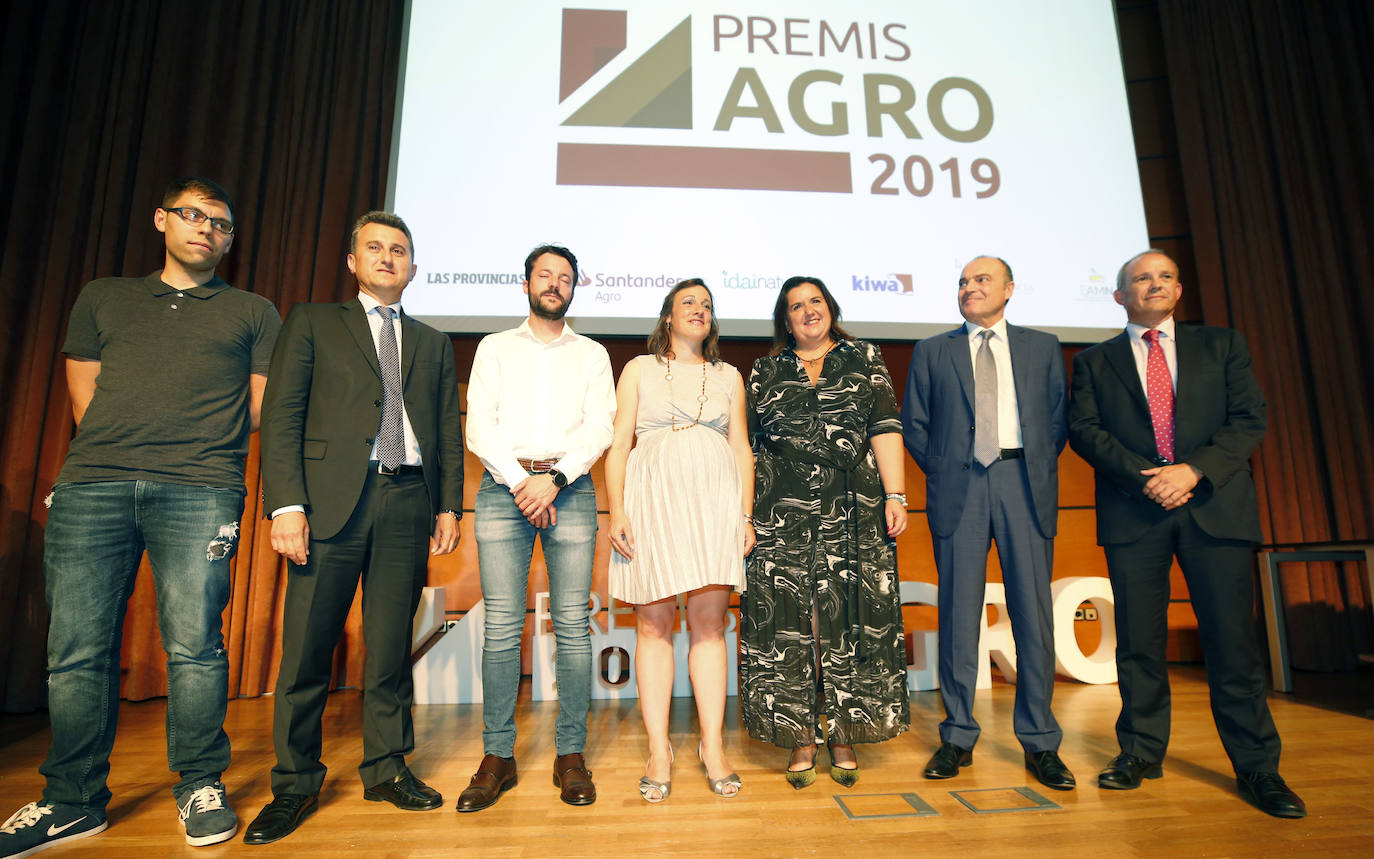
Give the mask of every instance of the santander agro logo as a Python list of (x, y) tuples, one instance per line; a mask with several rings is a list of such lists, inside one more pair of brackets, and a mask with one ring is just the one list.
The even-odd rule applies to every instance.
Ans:
[[(708, 79), (730, 81), (708, 93), (694, 90), (693, 15), (687, 15), (627, 63), (618, 60), (627, 50), (628, 11), (562, 9), (559, 103), (570, 108), (562, 126), (688, 130), (695, 145), (564, 142), (558, 143), (557, 184), (808, 191), (855, 193), (851, 162), (864, 155), (873, 166), (870, 194), (924, 197), (937, 190), (960, 198), (962, 176), (980, 185), (976, 198), (992, 196), (1000, 186), (1000, 174), (991, 159), (975, 158), (965, 170), (957, 156), (940, 160), (951, 145), (977, 143), (993, 132), (995, 114), (991, 95), (973, 79), (952, 76), (939, 78), (921, 94), (910, 79), (939, 77), (918, 62), (906, 22), (854, 20), (847, 4), (833, 4), (840, 18), (781, 18), (710, 13), (711, 45), (695, 58), (714, 64)], [(925, 141), (923, 154), (836, 151), (837, 138), (852, 138), (862, 132), (865, 138)], [(785, 144), (769, 148), (728, 146), (730, 133), (742, 130), (780, 135)], [(709, 129), (694, 128), (694, 97), (714, 106), (715, 119)], [(594, 91), (586, 92), (588, 82), (613, 61), (624, 68)], [(797, 57), (808, 67), (797, 74)]]

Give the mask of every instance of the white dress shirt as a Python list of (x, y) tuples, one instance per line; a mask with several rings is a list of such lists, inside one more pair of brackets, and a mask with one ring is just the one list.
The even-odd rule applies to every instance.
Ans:
[(612, 442), (616, 400), (608, 353), (599, 343), (574, 332), (566, 322), (560, 335), (548, 343), (541, 342), (531, 330), (527, 319), (519, 327), (485, 336), (476, 350), (467, 393), (466, 444), (497, 482), (513, 488), (529, 476), (517, 459), (556, 459), (555, 467), (571, 482), (586, 473)]
[[(1135, 323), (1127, 323), (1126, 330), (1129, 337), (1142, 391), (1148, 400), (1147, 368), (1149, 345), (1143, 338), (1143, 333), (1150, 329)], [(1169, 370), (1174, 391), (1177, 392), (1177, 366), (1175, 330), (1175, 322), (1171, 315), (1155, 328), (1160, 332), (1159, 342)]]
[[(364, 309), (366, 318), (372, 334), (374, 348), (380, 356), (380, 333), (384, 319), (377, 309), (383, 305), (376, 299), (361, 290), (358, 297)], [(402, 401), (402, 420), (404, 440), (403, 465), (422, 466), (420, 447)], [(395, 314), (391, 320), (398, 352), (398, 363), (403, 352), (400, 319), (401, 305), (397, 303), (389, 306)], [(374, 440), (371, 460), (377, 460), (377, 448)], [(405, 368), (402, 361), (400, 368), (402, 375), (402, 391), (404, 391), (404, 376)]]
[(965, 322), (972, 364), (976, 367), (977, 354), (981, 344), (980, 334), (985, 329), (994, 332), (987, 342), (992, 353), (998, 377), (998, 446), (1003, 449), (1015, 449), (1023, 447), (1016, 394), (1007, 333), (1007, 323), (1004, 317), (988, 329), (983, 328), (971, 322)]

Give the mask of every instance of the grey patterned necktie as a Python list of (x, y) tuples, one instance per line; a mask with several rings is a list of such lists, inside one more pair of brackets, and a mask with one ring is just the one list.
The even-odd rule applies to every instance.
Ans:
[(985, 329), (978, 334), (982, 341), (976, 354), (974, 373), (975, 399), (975, 418), (974, 457), (985, 468), (998, 459), (1000, 454), (998, 424), (998, 378), (996, 364), (989, 345), (993, 332)]
[(376, 442), (377, 461), (384, 467), (390, 470), (398, 469), (403, 460), (404, 435), (402, 425), (403, 404), (397, 342), (392, 320), (396, 314), (392, 308), (382, 305), (375, 309), (383, 319), (378, 340), (378, 358), (384, 385), (381, 423)]

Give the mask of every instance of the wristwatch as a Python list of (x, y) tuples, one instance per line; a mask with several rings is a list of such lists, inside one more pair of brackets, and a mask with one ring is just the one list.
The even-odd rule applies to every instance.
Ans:
[(560, 489), (565, 488), (568, 484), (568, 479), (562, 472), (555, 468), (552, 468), (547, 472), (552, 479), (555, 486)]

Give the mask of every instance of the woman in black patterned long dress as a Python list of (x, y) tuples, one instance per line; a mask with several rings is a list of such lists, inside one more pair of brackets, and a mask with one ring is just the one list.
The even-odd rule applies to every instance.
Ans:
[(832, 778), (846, 787), (857, 782), (858, 767), (851, 744), (888, 740), (909, 728), (904, 639), (894, 541), (907, 525), (899, 412), (888, 371), (876, 346), (852, 339), (839, 325), (839, 307), (819, 279), (795, 277), (785, 281), (774, 310), (774, 348), (754, 364), (748, 385), (750, 426), (756, 458), (755, 549), (749, 561), (741, 604), (739, 690), (743, 720), (752, 737), (792, 750), (786, 777), (798, 789), (814, 782), (820, 715), (825, 715)]

